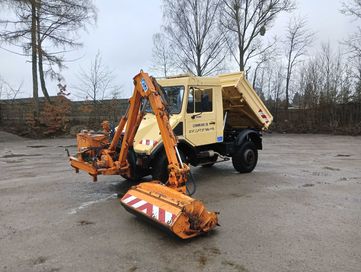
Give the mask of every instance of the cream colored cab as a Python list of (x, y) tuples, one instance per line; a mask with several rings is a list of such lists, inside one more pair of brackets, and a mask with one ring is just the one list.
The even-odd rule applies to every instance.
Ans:
[(185, 137), (188, 142), (195, 146), (205, 145), (223, 141), (223, 132), (222, 121), (217, 119), (219, 112), (222, 113), (222, 104), (217, 102), (221, 101), (221, 97), (217, 97), (221, 95), (220, 86), (203, 86), (189, 85), (187, 92), (187, 103), (185, 113)]
[[(173, 130), (181, 123), (182, 131), (177, 133), (178, 137), (183, 139), (193, 146), (199, 146), (206, 145), (223, 141), (223, 112), (221, 88), (217, 79), (209, 78), (182, 77), (178, 78), (162, 80), (157, 80), (163, 88), (169, 101), (171, 114), (170, 121)], [(161, 142), (161, 138), (154, 114), (149, 111), (143, 120), (135, 138), (134, 148), (137, 153), (141, 153), (149, 155), (152, 151)]]

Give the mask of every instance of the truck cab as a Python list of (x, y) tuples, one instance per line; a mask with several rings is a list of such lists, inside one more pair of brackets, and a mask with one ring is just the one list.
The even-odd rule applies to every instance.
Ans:
[[(241, 173), (253, 172), (258, 160), (258, 150), (262, 150), (262, 143), (261, 132), (267, 129), (274, 119), (242, 73), (234, 73), (212, 77), (181, 76), (157, 80), (162, 87), (163, 93), (168, 104), (168, 111), (170, 115), (170, 124), (179, 141), (178, 146), (182, 159), (194, 166), (210, 167), (218, 162), (225, 161), (231, 158), (234, 168)], [(167, 161), (156, 119), (153, 113), (149, 107), (135, 137), (132, 153), (129, 160), (133, 167), (136, 178), (151, 174), (154, 179), (165, 181), (168, 176)]]

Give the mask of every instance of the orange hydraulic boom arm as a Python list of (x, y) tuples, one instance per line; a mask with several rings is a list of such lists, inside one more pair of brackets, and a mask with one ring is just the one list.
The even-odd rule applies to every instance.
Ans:
[[(146, 102), (149, 101), (151, 107), (156, 117), (158, 125), (162, 138), (169, 164), (170, 174), (168, 182), (170, 188), (179, 188), (185, 194), (185, 184), (189, 171), (189, 167), (185, 164), (182, 161), (177, 148), (177, 140), (169, 123), (169, 114), (167, 113), (165, 105), (160, 94), (160, 89), (156, 81), (148, 76), (149, 75), (141, 71), (134, 79), (134, 83), (135, 87), (133, 95), (130, 101), (129, 115), (126, 126), (125, 133), (122, 143), (121, 151), (119, 157), (120, 169), (129, 169), (127, 158), (129, 147), (133, 146), (134, 138), (145, 113)], [(113, 147), (119, 139), (115, 136), (112, 142)], [(119, 132), (123, 130), (123, 127), (118, 127)], [(119, 124), (123, 125), (124, 121)]]
[[(128, 211), (145, 217), (160, 224), (183, 239), (190, 238), (209, 231), (219, 224), (216, 213), (207, 211), (202, 203), (186, 195), (186, 182), (190, 170), (187, 164), (183, 163), (177, 148), (177, 141), (169, 122), (169, 115), (166, 109), (165, 102), (162, 97), (161, 90), (157, 82), (146, 73), (142, 71), (134, 77), (134, 92), (129, 101), (129, 106), (125, 114), (121, 119), (111, 143), (107, 149), (97, 145), (96, 147), (101, 149), (97, 157), (91, 151), (94, 146), (91, 141), (95, 136), (88, 136), (81, 133), (78, 136), (78, 158), (70, 157), (71, 166), (78, 172), (79, 169), (86, 171), (96, 180), (98, 174), (111, 175), (125, 175), (131, 178), (131, 170), (127, 158), (129, 149), (133, 146), (134, 138), (145, 113), (146, 106), (149, 103), (156, 117), (168, 160), (169, 178), (166, 186), (157, 181), (142, 183), (131, 188), (121, 199), (121, 203)], [(91, 163), (83, 160), (81, 154), (85, 151), (98, 158)], [(114, 157), (116, 148), (124, 130), (124, 135), (121, 142), (121, 147), (118, 158)], [(102, 142), (98, 138), (97, 143)]]

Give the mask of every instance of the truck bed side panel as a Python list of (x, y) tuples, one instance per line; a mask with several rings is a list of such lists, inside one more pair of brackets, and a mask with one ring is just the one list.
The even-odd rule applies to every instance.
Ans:
[(229, 116), (228, 125), (235, 128), (249, 128), (268, 129), (273, 120), (273, 117), (244, 75), (244, 72), (222, 75), (218, 76), (221, 82), (222, 90), (224, 111), (228, 111)]

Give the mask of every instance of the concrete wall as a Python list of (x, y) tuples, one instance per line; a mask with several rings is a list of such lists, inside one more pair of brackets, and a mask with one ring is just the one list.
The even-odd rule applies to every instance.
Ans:
[[(119, 99), (115, 100), (104, 100), (95, 105), (91, 102), (85, 101), (69, 101), (71, 108), (71, 114), (68, 116), (72, 125), (91, 125), (102, 121), (103, 120), (108, 120), (112, 122), (117, 122), (121, 116), (126, 110), (128, 103), (128, 99)], [(20, 127), (26, 125), (27, 116), (32, 115), (34, 110), (33, 101), (32, 99), (18, 99), (14, 100), (0, 100), (0, 126), (7, 128), (8, 127)], [(44, 99), (40, 99), (40, 109), (42, 109), (45, 103)]]

